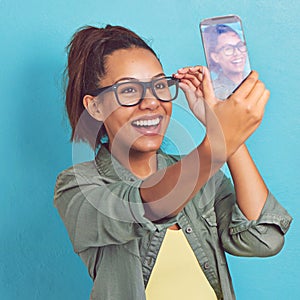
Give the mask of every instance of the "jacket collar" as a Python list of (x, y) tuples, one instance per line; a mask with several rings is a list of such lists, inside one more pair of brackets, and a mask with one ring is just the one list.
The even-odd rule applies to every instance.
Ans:
[[(98, 171), (101, 176), (114, 180), (119, 181), (119, 180), (126, 181), (135, 181), (140, 180), (120, 163), (108, 150), (107, 145), (101, 145), (101, 146), (95, 158), (95, 163)], [(158, 169), (162, 169), (175, 162), (161, 150), (159, 149), (157, 153), (157, 163)]]

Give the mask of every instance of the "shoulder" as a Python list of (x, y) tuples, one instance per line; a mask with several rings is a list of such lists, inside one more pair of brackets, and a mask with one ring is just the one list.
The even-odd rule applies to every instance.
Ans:
[(80, 163), (62, 171), (62, 172), (58, 174), (56, 181), (55, 190), (55, 194), (59, 194), (62, 192), (75, 187), (79, 186), (92, 184), (103, 185), (104, 179), (100, 176), (94, 161), (90, 161), (88, 162)]
[(95, 165), (94, 161), (88, 161), (90, 162), (85, 162), (78, 164), (76, 164), (64, 170), (58, 174), (57, 179), (58, 180), (64, 178), (70, 178), (78, 176), (81, 176), (86, 177), (99, 175), (99, 174)]

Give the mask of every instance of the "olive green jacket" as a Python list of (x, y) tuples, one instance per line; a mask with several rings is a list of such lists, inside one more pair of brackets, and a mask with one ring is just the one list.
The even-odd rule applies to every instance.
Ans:
[[(219, 299), (231, 300), (235, 298), (231, 280), (224, 252), (240, 256), (253, 256), (264, 257), (274, 255), (280, 251), (284, 242), (284, 235), (288, 229), (292, 218), (270, 193), (260, 216), (257, 221), (249, 221), (242, 213), (236, 203), (234, 190), (230, 180), (220, 171), (208, 181), (199, 192), (176, 217), (159, 222), (152, 222), (144, 217), (144, 205), (140, 197), (139, 188), (141, 181), (116, 161), (105, 148), (101, 147), (95, 161), (78, 164), (58, 175), (55, 191), (55, 204), (66, 227), (75, 251), (83, 260), (94, 283), (90, 299), (105, 300), (145, 300), (145, 289), (167, 228), (176, 222), (182, 228), (189, 243), (194, 252), (199, 264)], [(162, 168), (176, 162), (179, 158), (158, 152), (158, 167)]]

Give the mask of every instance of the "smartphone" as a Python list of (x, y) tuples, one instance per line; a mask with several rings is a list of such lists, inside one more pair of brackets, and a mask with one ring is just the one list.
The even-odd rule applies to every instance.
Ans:
[(211, 77), (216, 97), (222, 100), (226, 99), (236, 90), (249, 74), (251, 71), (247, 46), (241, 20), (237, 15), (226, 15), (228, 16), (223, 16), (204, 19), (200, 23), (200, 30), (206, 61)]

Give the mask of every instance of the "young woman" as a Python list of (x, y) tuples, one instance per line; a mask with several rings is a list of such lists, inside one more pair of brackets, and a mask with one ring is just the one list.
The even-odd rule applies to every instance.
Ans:
[[(55, 204), (64, 222), (75, 250), (84, 262), (94, 283), (90, 299), (135, 300), (148, 299), (235, 299), (224, 252), (242, 256), (271, 256), (279, 252), (284, 242), (284, 236), (292, 219), (267, 189), (244, 143), (260, 124), (269, 93), (255, 71), (227, 101), (220, 101), (214, 95), (207, 69), (201, 66), (181, 68), (172, 76), (166, 76), (159, 60), (153, 50), (138, 36), (126, 28), (108, 25), (104, 28), (86, 27), (77, 32), (70, 43), (67, 69), (68, 83), (66, 95), (66, 105), (72, 129), (72, 141), (87, 141), (98, 152), (94, 161), (75, 165), (58, 176), (55, 192)], [(206, 125), (206, 135), (201, 144), (183, 158), (165, 154), (160, 149), (172, 112), (172, 101), (177, 97), (178, 87), (183, 90), (193, 114)], [(220, 168), (224, 163), (228, 164), (234, 184), (221, 172)]]
[(216, 25), (207, 27), (204, 32), (204, 38), (208, 40), (209, 49), (206, 50), (209, 54), (209, 59), (208, 63), (211, 70), (217, 74), (217, 78), (213, 82), (215, 94), (219, 99), (226, 99), (237, 86), (239, 85), (249, 72), (249, 64), (247, 64), (248, 53), (245, 43), (241, 38), (238, 33), (229, 26), (224, 24), (220, 25)]

